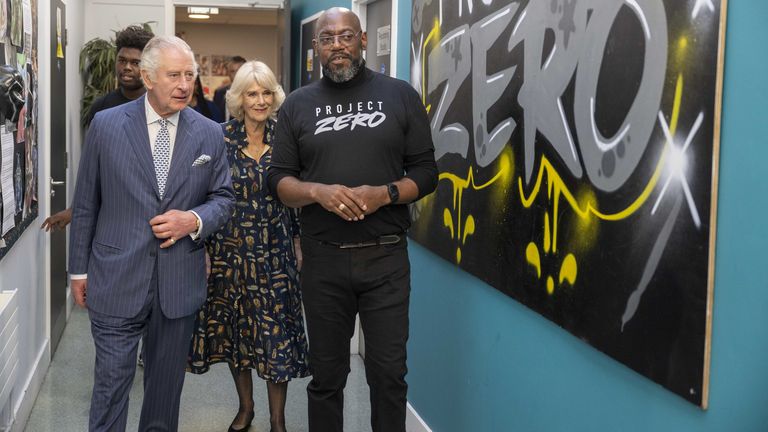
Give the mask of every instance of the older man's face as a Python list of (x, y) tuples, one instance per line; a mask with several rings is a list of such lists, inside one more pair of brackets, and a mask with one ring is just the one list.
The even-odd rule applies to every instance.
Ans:
[(323, 73), (335, 82), (346, 82), (356, 75), (362, 64), (362, 51), (367, 47), (367, 37), (351, 13), (327, 13), (320, 23), (314, 44), (319, 53), (319, 57), (323, 68)]
[(147, 96), (152, 107), (161, 117), (167, 117), (185, 108), (194, 87), (194, 82), (196, 74), (194, 60), (190, 54), (177, 49), (170, 49), (163, 52), (161, 60), (154, 77), (149, 76), (148, 72), (142, 69), (142, 74), (147, 90)]

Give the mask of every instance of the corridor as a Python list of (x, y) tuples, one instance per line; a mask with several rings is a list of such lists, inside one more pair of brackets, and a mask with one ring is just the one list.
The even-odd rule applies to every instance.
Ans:
[[(75, 307), (37, 398), (25, 431), (30, 432), (79, 432), (87, 430), (89, 402), (93, 377), (94, 350), (87, 313), (82, 309)], [(222, 364), (213, 366), (208, 373), (201, 375), (187, 374), (181, 400), (180, 423), (179, 432), (208, 432), (225, 431), (235, 415), (237, 408), (237, 398), (231, 376), (226, 366)], [(370, 406), (362, 359), (357, 355), (352, 355), (351, 369), (345, 394), (345, 430), (356, 432), (370, 432)], [(296, 379), (289, 384), (286, 411), (287, 429), (292, 432), (307, 431), (307, 405), (305, 388), (311, 378)], [(268, 409), (265, 384), (254, 375), (254, 399), (257, 413), (250, 432), (267, 432), (269, 428)], [(142, 383), (143, 378), (142, 369), (138, 368), (130, 396), (130, 405), (127, 430), (137, 431), (143, 394)]]

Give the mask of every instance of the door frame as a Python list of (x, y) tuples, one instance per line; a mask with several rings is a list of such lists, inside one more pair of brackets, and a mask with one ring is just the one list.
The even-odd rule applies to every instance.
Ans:
[[(391, 0), (391, 15), (390, 20), (391, 29), (390, 36), (391, 40), (390, 45), (390, 55), (389, 76), (393, 77), (397, 77), (397, 58), (398, 24), (398, 0)], [(352, 0), (351, 10), (358, 15), (361, 22), (361, 29), (367, 33), (367, 6), (372, 3), (374, 3), (379, 0)]]
[[(306, 65), (304, 56), (307, 49), (304, 45), (303, 31), (305, 25), (312, 24), (322, 15), (323, 11), (322, 10), (301, 20), (299, 28), (299, 36), (298, 40), (299, 50), (299, 58), (297, 88), (302, 87), (302, 75), (305, 71), (304, 68)], [(320, 64), (315, 65), (313, 59), (313, 68), (317, 67), (319, 70), (319, 77), (322, 78), (323, 76), (322, 68)], [(313, 57), (318, 55), (313, 51)]]
[[(46, 184), (44, 191), (47, 204), (44, 216), (52, 214), (69, 207), (70, 199), (68, 195), (70, 170), (68, 164), (69, 143), (67, 105), (67, 73), (66, 66), (68, 55), (66, 35), (67, 23), (67, 0), (46, 2), (50, 12), (49, 30), (44, 43), (38, 36), (38, 46), (42, 43), (50, 44), (45, 60), (51, 62), (47, 83), (49, 87), (47, 94), (49, 111), (45, 127), (50, 133), (46, 138), (48, 145), (49, 162), (46, 176), (37, 180)], [(47, 311), (49, 318), (47, 325), (51, 356), (54, 355), (63, 334), (71, 308), (70, 304), (71, 298), (68, 287), (67, 260), (68, 228), (63, 231), (49, 232), (47, 253), (49, 257), (46, 264), (47, 274)], [(57, 30), (61, 32), (60, 36), (64, 57), (60, 59), (56, 58), (54, 44)], [(54, 76), (64, 88), (54, 90)], [(54, 98), (63, 106), (63, 110), (54, 108)], [(65, 182), (57, 188), (52, 185), (53, 180)], [(64, 279), (62, 282), (53, 270), (60, 270)], [(54, 93), (59, 91), (63, 92), (63, 98)], [(54, 149), (64, 155), (54, 155)], [(59, 129), (54, 132), (54, 123)], [(58, 194), (55, 198), (51, 197), (54, 192)], [(61, 66), (54, 66), (58, 60)], [(42, 61), (38, 52), (38, 62)], [(54, 256), (57, 251), (61, 256)], [(55, 202), (60, 206), (55, 208)]]

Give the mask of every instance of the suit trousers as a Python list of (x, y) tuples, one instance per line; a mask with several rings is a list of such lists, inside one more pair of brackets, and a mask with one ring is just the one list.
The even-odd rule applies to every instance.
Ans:
[(129, 393), (134, 379), (139, 340), (144, 336), (144, 397), (138, 431), (177, 431), (180, 398), (185, 376), (185, 369), (194, 320), (194, 314), (176, 319), (169, 319), (162, 313), (158, 291), (157, 265), (155, 265), (145, 303), (138, 315), (132, 318), (115, 317), (89, 310), (92, 333), (96, 350), (94, 381), (89, 420), (89, 432), (111, 431), (125, 432), (127, 419)]
[(404, 432), (407, 389), (406, 347), (409, 321), (410, 269), (406, 238), (396, 244), (344, 249), (303, 236), (301, 244), (304, 260), (301, 276), (302, 290), (310, 349), (310, 365), (313, 377), (307, 388), (309, 432), (343, 432), (343, 392), (350, 369), (350, 339), (354, 332), (355, 316), (359, 312), (365, 343), (365, 364), (366, 378), (370, 388), (371, 422), (373, 432)]

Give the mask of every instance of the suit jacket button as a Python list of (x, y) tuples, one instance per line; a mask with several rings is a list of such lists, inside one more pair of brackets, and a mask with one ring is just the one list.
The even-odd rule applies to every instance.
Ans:
[(149, 255), (151, 256), (149, 257), (155, 257), (156, 255), (156, 250), (152, 250)]

